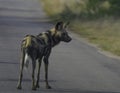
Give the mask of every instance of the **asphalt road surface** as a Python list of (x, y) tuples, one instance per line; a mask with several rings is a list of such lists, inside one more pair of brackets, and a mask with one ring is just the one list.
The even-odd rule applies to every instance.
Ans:
[(99, 53), (97, 48), (91, 46), (80, 39), (76, 36), (72, 34), (71, 35), (73, 39), (71, 43), (67, 44), (66, 43), (62, 43), (54, 48), (50, 57), (49, 74), (49, 81), (52, 87), (52, 89), (51, 90), (45, 89), (44, 74), (44, 68), (42, 64), (40, 83), (40, 88), (36, 91), (32, 91), (31, 88), (31, 67), (28, 68), (28, 70), (24, 70), (24, 74), (22, 86), (23, 90), (17, 90), (16, 87), (18, 79), (19, 71), (20, 48), (20, 43), (23, 37), (27, 34), (31, 34), (36, 35), (41, 32), (45, 31), (53, 26), (48, 20), (45, 15), (42, 9), (38, 0), (0, 0), (0, 93), (120, 93), (120, 60), (115, 59), (111, 58)]

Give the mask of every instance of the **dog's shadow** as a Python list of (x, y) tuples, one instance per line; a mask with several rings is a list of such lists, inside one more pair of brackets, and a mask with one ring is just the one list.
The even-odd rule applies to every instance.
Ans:
[[(11, 82), (17, 82), (19, 80), (16, 78), (0, 78), (0, 81), (5, 81), (8, 82), (6, 81)], [(21, 81), (26, 82), (31, 82), (31, 79), (24, 79)], [(56, 80), (47, 80), (50, 82), (56, 82)], [(44, 82), (46, 81), (42, 79), (41, 78), (39, 82)]]
[[(78, 89), (72, 88), (74, 89), (59, 88), (54, 88), (53, 86), (53, 88), (49, 90), (44, 88), (40, 88), (39, 90), (36, 90), (43, 93), (45, 92), (46, 93), (46, 92), (53, 93), (120, 93), (120, 92), (116, 92), (112, 91), (114, 92), (110, 91), (97, 91), (87, 90), (83, 90), (76, 88)], [(19, 80), (17, 79), (13, 78), (15, 79), (11, 78), (0, 78), (0, 81), (12, 82), (16, 82)], [(30, 79), (23, 79), (24, 82), (29, 82), (32, 80)], [(58, 82), (55, 80), (49, 80), (49, 82)], [(40, 82), (44, 82), (46, 81), (41, 79)]]

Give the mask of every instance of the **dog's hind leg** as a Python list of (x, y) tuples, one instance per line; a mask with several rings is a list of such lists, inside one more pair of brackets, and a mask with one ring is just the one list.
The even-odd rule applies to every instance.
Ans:
[(40, 77), (39, 79), (40, 73), (41, 61), (42, 57), (38, 59), (38, 66), (37, 79), (36, 84), (36, 88), (39, 88), (39, 83)]
[(33, 57), (32, 59), (32, 90), (36, 90), (35, 81), (35, 71), (36, 65), (36, 61)]
[(25, 57), (25, 53), (22, 49), (21, 57), (20, 66), (20, 74), (18, 82), (17, 89), (22, 89), (21, 85), (23, 74), (24, 61)]

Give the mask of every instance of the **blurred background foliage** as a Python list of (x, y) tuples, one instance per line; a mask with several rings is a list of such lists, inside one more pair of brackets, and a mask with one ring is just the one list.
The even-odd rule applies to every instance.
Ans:
[(70, 21), (70, 24), (69, 29), (74, 32), (80, 35), (80, 37), (86, 38), (89, 42), (96, 44), (96, 45), (104, 50), (108, 51), (112, 53), (120, 56), (120, 0), (42, 0), (44, 9), (45, 11), (54, 22), (61, 20), (64, 21)]
[(109, 16), (115, 17), (119, 17), (120, 15), (120, 0), (51, 0), (53, 1), (47, 0), (43, 0), (44, 2), (48, 2), (46, 3), (49, 8), (45, 8), (45, 12), (46, 10), (49, 14), (50, 15), (54, 17), (52, 18), (56, 18), (55, 16), (59, 17), (58, 18), (62, 17), (65, 20), (71, 20), (75, 18), (88, 19), (86, 20), (90, 19), (94, 19), (104, 17), (111, 17)]

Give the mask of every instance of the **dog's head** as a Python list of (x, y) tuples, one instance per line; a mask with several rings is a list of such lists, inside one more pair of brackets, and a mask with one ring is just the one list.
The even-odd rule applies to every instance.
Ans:
[(68, 33), (66, 29), (69, 23), (69, 22), (65, 24), (66, 23), (60, 22), (59, 22), (55, 25), (56, 35), (61, 41), (68, 42), (69, 42), (73, 39), (68, 35)]

